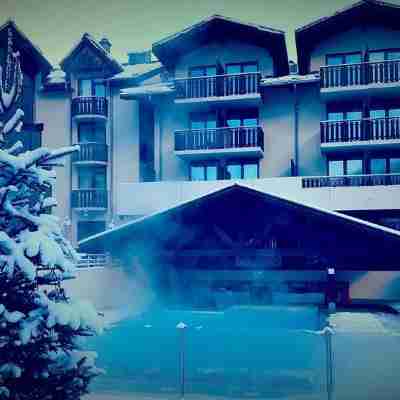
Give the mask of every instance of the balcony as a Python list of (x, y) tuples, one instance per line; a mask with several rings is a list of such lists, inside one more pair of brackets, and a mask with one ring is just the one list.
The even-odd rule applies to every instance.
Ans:
[(99, 164), (103, 165), (107, 163), (108, 159), (108, 151), (106, 143), (88, 142), (86, 143), (79, 143), (80, 151), (73, 154), (72, 161), (77, 165)]
[(359, 120), (325, 121), (321, 122), (320, 132), (321, 134), (321, 150), (325, 152), (329, 151), (375, 149), (380, 149), (400, 147), (400, 117), (390, 117), (386, 118), (381, 118), (371, 119), (367, 118)]
[(73, 97), (71, 104), (71, 113), (72, 117), (78, 120), (92, 120), (96, 119), (101, 120), (106, 120), (108, 115), (108, 100), (104, 97), (91, 96), (85, 97)]
[(181, 79), (175, 79), (176, 93), (175, 103), (194, 103), (211, 102), (222, 103), (228, 101), (237, 101), (239, 100), (247, 105), (256, 104), (261, 101), (260, 88), (259, 83), (261, 74), (257, 72), (255, 73), (246, 73), (223, 75), (210, 76)]
[(325, 100), (329, 101), (341, 98), (352, 98), (366, 94), (376, 96), (384, 95), (385, 96), (398, 96), (400, 93), (400, 60), (391, 60), (393, 61), (368, 62), (353, 64), (347, 64), (321, 67), (320, 73), (321, 77), (321, 97)]
[(259, 158), (263, 156), (264, 144), (264, 132), (259, 125), (254, 127), (239, 127), (235, 128), (227, 127), (199, 130), (183, 130), (175, 132), (175, 154), (182, 158), (191, 160), (196, 159), (231, 157), (252, 157)]
[(400, 174), (375, 174), (373, 175), (359, 175), (337, 176), (314, 177), (310, 177), (302, 178), (302, 188), (313, 188), (336, 187), (354, 187), (377, 186), (387, 186), (400, 185)]
[(78, 189), (72, 191), (72, 199), (71, 197), (72, 208), (77, 209), (85, 209), (103, 210), (107, 209), (108, 203), (108, 194), (107, 190), (103, 189)]

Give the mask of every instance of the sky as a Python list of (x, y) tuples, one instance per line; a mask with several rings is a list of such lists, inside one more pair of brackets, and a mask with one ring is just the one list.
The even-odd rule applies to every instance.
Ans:
[[(294, 30), (318, 18), (332, 13), (351, 4), (355, 1), (347, 0), (139, 0), (0, 0), (0, 24), (11, 18), (33, 43), (38, 46), (53, 65), (58, 64), (85, 32), (92, 34), (98, 40), (105, 36), (112, 42), (112, 54), (121, 62), (127, 61), (126, 52), (150, 48), (152, 43), (195, 23), (212, 14), (219, 14), (244, 21), (265, 25), (286, 31), (286, 40), (290, 59), (296, 60), (296, 52), (294, 40)], [(391, 0), (391, 2), (400, 4), (400, 0)]]

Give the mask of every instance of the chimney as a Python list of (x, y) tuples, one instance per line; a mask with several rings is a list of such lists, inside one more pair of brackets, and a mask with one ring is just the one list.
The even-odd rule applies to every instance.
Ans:
[(128, 54), (128, 63), (129, 65), (142, 64), (147, 64), (151, 63), (151, 50), (144, 50), (146, 51), (130, 52)]
[(105, 37), (101, 39), (99, 43), (106, 51), (108, 53), (112, 52), (111, 51), (112, 44), (111, 43), (108, 39), (108, 38)]

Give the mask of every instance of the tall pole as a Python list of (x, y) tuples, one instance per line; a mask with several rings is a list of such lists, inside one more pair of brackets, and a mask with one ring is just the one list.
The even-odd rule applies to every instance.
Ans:
[(334, 379), (333, 366), (333, 362), (332, 339), (332, 332), (329, 324), (325, 330), (326, 359), (326, 373), (327, 383), (326, 381), (327, 389), (327, 399), (332, 400), (333, 398)]
[(185, 395), (185, 330), (188, 326), (182, 322), (180, 322), (176, 327), (180, 332), (180, 396), (181, 400), (183, 400)]

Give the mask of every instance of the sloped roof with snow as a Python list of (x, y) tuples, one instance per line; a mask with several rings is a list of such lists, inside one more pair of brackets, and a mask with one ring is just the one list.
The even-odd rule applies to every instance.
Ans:
[(313, 73), (311, 74), (302, 75), (296, 74), (292, 74), (280, 77), (272, 78), (264, 78), (260, 81), (261, 86), (268, 87), (283, 86), (295, 84), (315, 83), (320, 81), (319, 73)]
[(143, 77), (145, 79), (148, 75), (152, 76), (160, 72), (163, 67), (160, 62), (150, 62), (152, 63), (136, 64), (122, 64), (123, 71), (122, 71), (111, 78), (114, 81), (123, 80), (127, 80), (135, 78), (139, 78)]
[(295, 32), (299, 71), (300, 74), (308, 74), (310, 52), (315, 44), (336, 33), (347, 30), (361, 23), (381, 23), (394, 29), (400, 29), (399, 21), (400, 19), (400, 5), (392, 3), (376, 0), (361, 0), (337, 11), (333, 14), (317, 19), (302, 27), (298, 28)]
[[(317, 233), (319, 228), (323, 228), (330, 238), (320, 239), (320, 246), (327, 246), (326, 250), (334, 253), (343, 262), (341, 251), (345, 250), (344, 254), (350, 257), (354, 247), (354, 254), (362, 258), (361, 267), (368, 266), (372, 263), (372, 268), (388, 267), (400, 270), (400, 263), (395, 250), (400, 246), (400, 231), (389, 228), (333, 211), (298, 202), (289, 198), (263, 192), (242, 183), (234, 183), (221, 189), (215, 189), (206, 194), (130, 222), (90, 237), (79, 242), (80, 250), (87, 251), (92, 245), (103, 245), (107, 251), (121, 251), (121, 243), (132, 243), (138, 235), (142, 237), (147, 234), (152, 235), (153, 230), (163, 227), (161, 236), (177, 235), (176, 229), (172, 229), (172, 233), (168, 233), (168, 218), (177, 218), (177, 221), (182, 221), (182, 213), (191, 212), (189, 220), (191, 224), (196, 223), (192, 213), (200, 212), (201, 221), (210, 217), (207, 213), (220, 202), (217, 213), (225, 212), (238, 199), (239, 209), (243, 210), (246, 203), (250, 210), (254, 209), (260, 211), (259, 202), (302, 213)], [(337, 232), (330, 232), (333, 227)], [(333, 242), (334, 238), (339, 242)], [(237, 219), (239, 214), (235, 213)]]
[(181, 55), (185, 54), (198, 47), (218, 38), (236, 38), (267, 49), (269, 50), (273, 58), (277, 76), (284, 75), (289, 72), (288, 58), (284, 32), (280, 30), (275, 29), (262, 25), (247, 23), (219, 15), (213, 15), (197, 23), (154, 43), (152, 47), (152, 51), (157, 57), (167, 68), (174, 65)]
[(175, 88), (173, 84), (165, 82), (150, 84), (146, 85), (142, 85), (135, 87), (125, 88), (120, 91), (120, 97), (123, 99), (135, 99), (143, 96), (160, 95), (169, 94), (174, 92)]
[(122, 67), (117, 60), (112, 57), (111, 54), (106, 51), (89, 33), (85, 33), (82, 37), (72, 48), (63, 59), (60, 63), (61, 68), (65, 71), (68, 71), (71, 67), (72, 63), (74, 59), (78, 54), (84, 46), (89, 46), (104, 62), (110, 69), (113, 74), (119, 73), (123, 71)]

